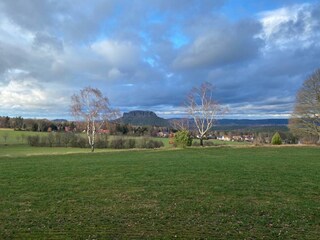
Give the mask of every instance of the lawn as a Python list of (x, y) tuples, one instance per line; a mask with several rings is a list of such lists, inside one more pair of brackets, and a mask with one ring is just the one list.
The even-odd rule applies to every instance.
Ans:
[(83, 154), (8, 157), (0, 157), (0, 238), (5, 239), (19, 238), (24, 239), (167, 239), (177, 238), (188, 239), (318, 239), (320, 232), (320, 148), (294, 147), (246, 148), (221, 147), (199, 149), (126, 151)]

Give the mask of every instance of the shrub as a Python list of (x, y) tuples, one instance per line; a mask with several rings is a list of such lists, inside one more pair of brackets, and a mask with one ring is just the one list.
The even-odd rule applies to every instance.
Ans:
[(281, 145), (282, 144), (282, 140), (280, 135), (277, 131), (273, 136), (271, 142), (273, 145)]
[(200, 143), (195, 141), (195, 142), (192, 143), (192, 147), (193, 146), (197, 147), (200, 146)]
[(82, 137), (79, 137), (78, 140), (77, 145), (78, 143), (78, 147), (82, 148), (86, 148), (88, 146), (87, 141), (87, 139)]
[(40, 140), (39, 136), (37, 135), (33, 136), (28, 136), (27, 139), (29, 145), (32, 146), (39, 146)]
[(56, 133), (55, 134), (55, 146), (59, 147), (62, 146), (62, 133), (58, 132)]
[(145, 148), (151, 149), (154, 148), (159, 148), (165, 145), (163, 143), (162, 141), (152, 140), (148, 140), (146, 143)]
[(255, 146), (260, 146), (264, 144), (265, 143), (265, 139), (263, 138), (262, 134), (259, 133), (254, 139), (253, 142)]
[(117, 149), (121, 149), (125, 148), (125, 140), (122, 138), (115, 138), (117, 139), (113, 139), (110, 143), (110, 148)]
[(102, 139), (96, 139), (95, 143), (95, 147), (97, 148), (101, 148), (99, 149), (103, 148), (107, 148), (107, 142)]
[(148, 139), (144, 137), (144, 138), (139, 139), (139, 140), (136, 145), (137, 148), (146, 148), (147, 143)]
[(148, 148), (146, 149), (159, 148), (164, 146), (164, 145), (162, 141), (153, 140), (148, 138), (142, 138), (136, 145), (136, 147), (141, 148)]
[(55, 137), (53, 133), (52, 132), (48, 134), (47, 137), (47, 143), (49, 147), (52, 147), (55, 141)]
[[(206, 146), (215, 146), (216, 144), (214, 142), (210, 141), (203, 141), (203, 145)], [(198, 147), (201, 146), (200, 143), (195, 141), (196, 142), (192, 142), (192, 146)]]
[(176, 146), (183, 147), (191, 146), (192, 144), (192, 138), (190, 132), (187, 130), (182, 130), (175, 133), (174, 141)]
[(49, 146), (48, 139), (48, 137), (46, 136), (41, 136), (41, 137), (40, 141), (39, 146), (44, 147)]
[(204, 141), (204, 146), (214, 146), (215, 145), (213, 141)]
[(127, 139), (127, 141), (125, 143), (125, 148), (135, 148), (136, 146), (136, 140), (134, 139)]
[(108, 136), (106, 134), (102, 134), (100, 135), (96, 135), (95, 143), (95, 147), (98, 148), (107, 148), (108, 146)]
[(76, 134), (72, 134), (70, 137), (70, 142), (69, 146), (74, 147), (78, 147), (78, 136)]
[(71, 139), (74, 139), (74, 136), (75, 134), (71, 132), (65, 132), (62, 136), (61, 140), (65, 147), (68, 147), (69, 143), (73, 140)]

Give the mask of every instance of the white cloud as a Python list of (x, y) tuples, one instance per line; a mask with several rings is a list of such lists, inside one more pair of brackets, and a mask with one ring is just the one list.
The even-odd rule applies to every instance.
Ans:
[(42, 84), (36, 79), (30, 76), (28, 71), (20, 69), (11, 69), (4, 74), (4, 81), (0, 86), (0, 97), (1, 107), (4, 109), (13, 109), (22, 110), (39, 109), (37, 110), (46, 109), (52, 109), (54, 105), (58, 105), (64, 103), (65, 99), (62, 95), (58, 95), (48, 88), (44, 88), (43, 84)]
[(114, 68), (112, 68), (108, 73), (108, 79), (114, 80), (112, 79), (118, 79), (125, 76), (126, 75), (122, 73), (118, 70), (120, 69)]
[(266, 42), (266, 49), (278, 48), (282, 49), (299, 48), (307, 48), (314, 44), (318, 44), (320, 35), (319, 22), (320, 16), (314, 16), (312, 13), (313, 9), (318, 7), (320, 5), (303, 4), (299, 4), (261, 13), (259, 17), (262, 25), (263, 26), (263, 30), (259, 37), (263, 38)]
[(139, 63), (140, 59), (140, 52), (139, 47), (133, 44), (132, 42), (128, 41), (105, 40), (103, 41), (95, 42), (95, 43), (91, 45), (91, 48), (98, 54), (103, 56), (106, 60), (108, 64), (119, 69), (130, 69), (137, 65)]
[(15, 24), (11, 22), (7, 19), (7, 18), (4, 17), (0, 18), (0, 41), (3, 42), (12, 44), (27, 45), (31, 44), (34, 38), (34, 34), (31, 32), (27, 30), (22, 28)]

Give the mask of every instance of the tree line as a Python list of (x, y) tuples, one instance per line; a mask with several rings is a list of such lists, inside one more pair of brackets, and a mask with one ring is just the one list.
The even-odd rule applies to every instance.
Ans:
[(76, 128), (76, 123), (72, 121), (71, 122), (67, 121), (51, 121), (47, 119), (24, 119), (24, 118), (20, 116), (18, 117), (0, 116), (0, 128), (9, 128), (20, 131), (25, 131), (44, 132), (59, 131), (72, 130)]
[[(74, 132), (52, 132), (45, 135), (34, 135), (26, 137), (27, 141), (30, 146), (43, 147), (67, 147), (86, 148), (91, 147), (88, 142), (86, 138), (82, 135)], [(119, 149), (145, 148), (159, 148), (164, 146), (163, 142), (155, 139), (145, 137), (141, 138), (133, 138), (118, 136), (110, 138), (109, 134), (100, 134), (96, 136), (95, 143), (95, 148), (104, 149), (104, 148)]]

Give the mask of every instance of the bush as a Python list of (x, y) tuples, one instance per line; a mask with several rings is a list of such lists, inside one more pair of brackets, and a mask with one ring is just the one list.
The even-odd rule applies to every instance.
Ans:
[(127, 141), (125, 143), (125, 148), (129, 148), (129, 149), (137, 147), (136, 146), (136, 140), (134, 139), (127, 139)]
[(79, 137), (78, 140), (77, 145), (78, 143), (78, 147), (83, 148), (89, 147), (88, 146), (87, 139), (83, 138), (84, 137)]
[(204, 146), (214, 146), (215, 145), (213, 141), (204, 141)]
[[(214, 142), (210, 141), (203, 141), (203, 146), (215, 146), (216, 144)], [(192, 143), (192, 146), (198, 147), (201, 146), (199, 142), (197, 141), (196, 141)]]
[(174, 138), (175, 145), (180, 147), (184, 147), (191, 146), (192, 144), (192, 138), (190, 132), (187, 130), (182, 130), (177, 132), (176, 131)]
[(72, 140), (73, 138), (74, 140), (75, 134), (71, 132), (66, 132), (64, 133), (63, 134), (61, 140), (62, 144), (66, 147), (68, 147), (69, 144)]
[(96, 135), (95, 146), (97, 148), (107, 148), (108, 146), (108, 136), (105, 134), (99, 134), (101, 135)]
[(39, 146), (44, 147), (49, 146), (48, 139), (48, 137), (46, 136), (41, 136), (41, 137), (40, 141)]
[(39, 146), (40, 142), (40, 139), (38, 135), (34, 135), (36, 136), (28, 136), (27, 139), (29, 145), (32, 146)]
[(125, 140), (122, 138), (115, 138), (117, 139), (113, 139), (110, 143), (110, 148), (117, 149), (121, 149), (125, 148)]
[(62, 133), (58, 132), (56, 133), (55, 134), (55, 146), (58, 147), (62, 146)]
[(146, 148), (148, 140), (147, 138), (143, 138), (139, 140), (138, 144), (136, 144), (136, 147), (139, 148)]
[(47, 145), (50, 147), (52, 147), (55, 142), (55, 137), (53, 133), (52, 132), (48, 134), (47, 137)]
[(197, 141), (196, 141), (192, 143), (192, 147), (193, 146), (197, 147), (200, 146), (200, 143)]
[(108, 143), (107, 140), (99, 137), (99, 139), (98, 137), (95, 141), (95, 147), (98, 148), (106, 148), (108, 147)]
[(163, 142), (161, 141), (154, 140), (150, 140), (146, 142), (146, 144), (145, 148), (151, 149), (154, 148), (159, 148), (164, 146)]
[(78, 147), (78, 141), (79, 137), (75, 134), (72, 134), (70, 141), (70, 146), (73, 147)]
[(273, 145), (281, 145), (282, 144), (282, 140), (280, 135), (277, 131), (273, 136), (271, 142)]
[(146, 138), (142, 138), (138, 143), (137, 145), (136, 143), (136, 147), (141, 148), (145, 148), (150, 149), (163, 147), (164, 145), (162, 141), (159, 141)]

